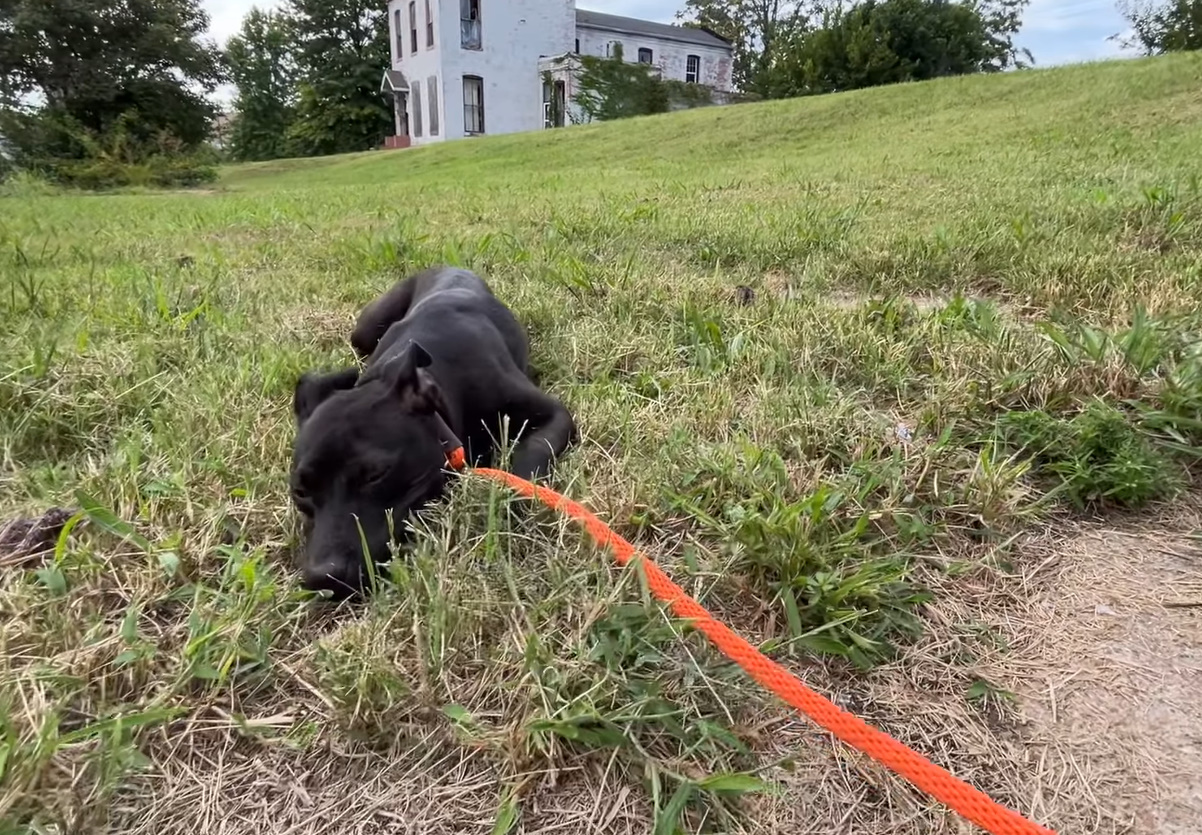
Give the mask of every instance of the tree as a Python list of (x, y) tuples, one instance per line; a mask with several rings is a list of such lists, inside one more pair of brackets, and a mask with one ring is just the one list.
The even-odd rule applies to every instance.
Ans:
[(1172, 52), (1202, 50), (1202, 0), (1171, 0), (1165, 5), (1157, 5), (1146, 0), (1141, 1), (1135, 2), (1122, 2), (1119, 9), (1132, 28), (1132, 34), (1128, 37), (1115, 36), (1127, 47), (1133, 47), (1148, 55), (1157, 55)]
[(296, 85), (296, 69), (292, 54), (290, 33), (284, 17), (253, 7), (245, 17), (239, 34), (231, 38), (227, 45), (226, 56), (231, 78), (237, 89), (230, 142), (232, 155), (239, 160), (261, 160), (278, 158), (286, 154), (286, 138), (295, 117)]
[(999, 72), (1012, 67), (1022, 69), (1034, 63), (1034, 58), (1028, 49), (1015, 47), (1013, 39), (1022, 26), (1022, 13), (1031, 0), (972, 0), (971, 6), (980, 16), (984, 24), (989, 46), (989, 58), (981, 70), (987, 72)]
[(685, 0), (684, 7), (676, 16), (690, 25), (706, 28), (731, 41), (734, 49), (733, 77), (735, 85), (744, 92), (767, 97), (773, 95), (772, 73), (777, 60), (778, 48), (806, 26), (808, 17), (802, 0)]
[(387, 19), (383, 4), (377, 8), (360, 0), (289, 0), (286, 10), (295, 44), (295, 58), (300, 75), (299, 96), (296, 118), (288, 135), (290, 152), (299, 155), (333, 154), (370, 149), (380, 145), (392, 127), (392, 110), (379, 90), (381, 75), (390, 65)]
[(846, 11), (835, 10), (826, 14), (820, 27), (797, 37), (783, 59), (778, 76), (778, 90), (789, 95), (814, 94), (987, 71), (993, 67), (998, 55), (996, 42), (983, 15), (972, 6), (944, 0), (868, 0)]
[(37, 151), (71, 155), (84, 154), (86, 144), (71, 137), (80, 131), (99, 137), (121, 126), (135, 142), (147, 142), (165, 132), (189, 147), (201, 144), (208, 136), (215, 108), (205, 99), (225, 77), (217, 47), (202, 37), (210, 23), (198, 0), (0, 0), (0, 103), (10, 111), (6, 127), (0, 127), (18, 145), (35, 141), (41, 148), (20, 147), (22, 153)]

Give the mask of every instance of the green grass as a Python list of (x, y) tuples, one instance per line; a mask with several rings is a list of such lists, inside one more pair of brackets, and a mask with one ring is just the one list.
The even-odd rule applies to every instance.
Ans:
[[(469, 479), (419, 523), (419, 539), (368, 606), (334, 618), (306, 603), (288, 562), (299, 532), (286, 495), (293, 379), (304, 369), (349, 361), (348, 330), (358, 309), (404, 274), (440, 261), (478, 269), (529, 328), (543, 384), (570, 404), (584, 437), (558, 474), (558, 483), (659, 559), (688, 590), (812, 681), (854, 692), (870, 669), (952, 626), (923, 618), (932, 587), (957, 595), (957, 579), (1006, 568), (1014, 535), (1062, 515), (1141, 507), (1195, 486), (1202, 425), (1202, 132), (1202, 58), (1185, 56), (918, 84), (804, 100), (738, 106), (417, 150), (232, 167), (213, 191), (86, 196), (12, 183), (0, 200), (0, 519), (69, 503), (86, 517), (45, 561), (5, 562), (0, 580), (0, 817), (0, 832), (56, 823), (70, 830), (194, 831), (197, 809), (145, 777), (206, 749), (221, 734), (300, 758), (350, 746), (400, 759), (427, 750), (483, 752), (492, 769), (498, 832), (517, 820), (547, 770), (580, 769), (588, 786), (630, 785), (661, 832), (757, 829), (746, 795), (768, 790), (778, 769), (750, 729), (772, 704), (700, 640), (669, 620), (639, 585), (554, 517), (512, 517), (502, 492)], [(981, 693), (969, 658), (957, 668), (955, 687)], [(1017, 804), (1002, 776), (980, 787)]]

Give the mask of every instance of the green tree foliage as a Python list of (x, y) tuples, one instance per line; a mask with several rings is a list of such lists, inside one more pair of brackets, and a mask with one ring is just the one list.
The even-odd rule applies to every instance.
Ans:
[(733, 79), (736, 86), (744, 92), (766, 97), (772, 95), (773, 73), (781, 48), (787, 45), (799, 31), (804, 30), (808, 19), (807, 5), (799, 0), (685, 0), (684, 7), (676, 16), (690, 25), (706, 28), (731, 41), (734, 49)]
[(987, 42), (989, 46), (989, 58), (980, 70), (987, 72), (997, 72), (1012, 68), (1026, 68), (1035, 62), (1030, 50), (1018, 48), (1013, 39), (1022, 26), (1022, 13), (1031, 0), (969, 0), (968, 5), (979, 14), (984, 23)]
[(167, 134), (187, 147), (196, 147), (208, 137), (215, 109), (205, 98), (224, 79), (220, 52), (203, 37), (209, 22), (198, 0), (0, 0), (0, 101), (7, 113), (0, 129), (23, 155), (82, 158), (89, 154), (85, 136), (104, 137), (120, 125), (127, 143), (154, 144)]
[(378, 89), (383, 72), (390, 64), (387, 18), (383, 5), (364, 4), (359, 0), (289, 0), (285, 10), (294, 39), (294, 55), (300, 78), (296, 118), (288, 134), (288, 151), (296, 155), (321, 155), (366, 150), (380, 145), (392, 127), (392, 110)]
[(822, 93), (996, 70), (1011, 64), (1013, 51), (1004, 33), (992, 29), (989, 21), (979, 7), (945, 0), (867, 0), (846, 10), (828, 11), (819, 27), (796, 36), (774, 72), (773, 94), (789, 96)]
[(231, 78), (237, 90), (230, 144), (233, 157), (239, 160), (261, 160), (278, 158), (286, 155), (286, 138), (295, 117), (296, 73), (287, 21), (279, 15), (255, 7), (244, 18), (240, 32), (228, 42), (226, 52)]
[(1146, 55), (1155, 55), (1173, 52), (1190, 51), (1202, 49), (1202, 0), (1171, 0), (1166, 4), (1144, 2), (1124, 3), (1120, 5), (1121, 12), (1132, 28), (1131, 36), (1121, 39), (1125, 46), (1137, 48)]
[(581, 65), (574, 100), (587, 121), (603, 121), (634, 116), (665, 112), (670, 108), (667, 88), (649, 64), (629, 63), (624, 60), (621, 44), (615, 44), (612, 57), (580, 56)]

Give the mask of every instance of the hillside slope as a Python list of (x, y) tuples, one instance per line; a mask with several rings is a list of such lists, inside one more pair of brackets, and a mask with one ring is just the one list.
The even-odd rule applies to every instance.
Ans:
[[(778, 182), (781, 174), (866, 179), (892, 168), (935, 174), (967, 155), (997, 151), (1002, 144), (1014, 154), (1054, 146), (1058, 139), (1072, 137), (1072, 161), (1102, 177), (1115, 161), (1128, 165), (1137, 153), (1149, 172), (1185, 164), (1198, 131), (1198, 56), (1188, 54), (1164, 58), (1108, 62), (991, 76), (975, 76), (849, 92), (835, 95), (693, 111), (550, 131), (459, 141), (392, 154), (378, 152), (312, 160), (295, 160), (236, 167), (228, 173), (227, 183), (250, 186), (258, 180), (272, 188), (323, 185), (379, 185), (403, 179), (423, 187), (443, 184), (447, 174), (487, 187), (520, 182), (522, 188), (556, 186), (563, 178), (601, 169), (608, 173), (608, 190), (645, 185), (648, 172), (658, 180), (704, 181), (734, 176), (760, 182)], [(1056, 153), (1044, 153), (1045, 162), (1052, 163)]]
[[(1066, 834), (1167, 835), (1196, 830), (1198, 757), (1187, 741), (1202, 720), (1191, 677), (1198, 651), (1199, 526), (1196, 449), (1202, 445), (1202, 54), (927, 83), (334, 158), (231, 167), (210, 191), (102, 195), (0, 193), (0, 362), (0, 830), (147, 833), (505, 832), (667, 832), (958, 834), (952, 816), (780, 706), (644, 597), (637, 582), (551, 516), (506, 514), (504, 497), (468, 478), (417, 523), (418, 535), (371, 604), (330, 613), (302, 599), (291, 563), (300, 533), (288, 497), (292, 387), (300, 371), (352, 362), (346, 336), (358, 310), (402, 275), (439, 261), (477, 268), (528, 327), (542, 384), (568, 402), (583, 433), (556, 482), (650, 552), (687, 590), (811, 684), (1003, 802)], [(83, 505), (90, 521), (38, 554), (5, 521)]]

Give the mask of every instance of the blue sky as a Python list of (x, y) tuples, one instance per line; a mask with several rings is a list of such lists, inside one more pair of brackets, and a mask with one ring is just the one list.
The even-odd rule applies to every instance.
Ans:
[[(1025, 11), (1023, 27), (1017, 39), (1018, 44), (1033, 51), (1037, 67), (1115, 57), (1120, 53), (1119, 46), (1106, 38), (1125, 29), (1125, 23), (1117, 9), (1115, 0), (1033, 0)], [(601, 11), (659, 21), (670, 22), (683, 3), (678, 0), (580, 0), (579, 6)], [(211, 33), (222, 43), (238, 29), (242, 17), (252, 5), (273, 6), (272, 0), (202, 0), (212, 19)]]

